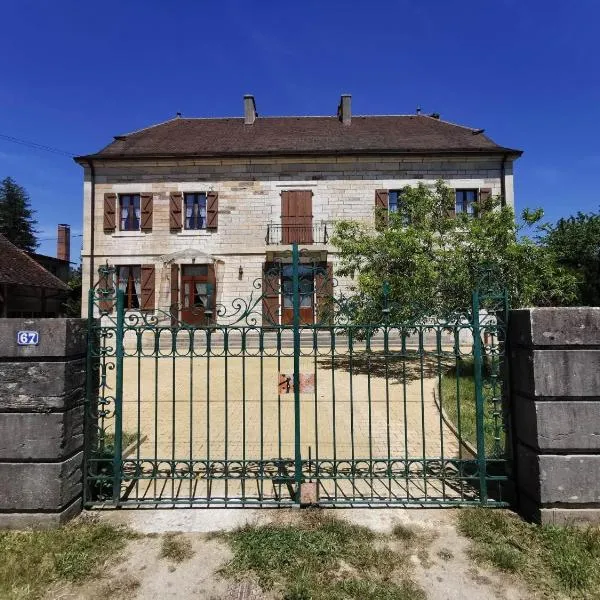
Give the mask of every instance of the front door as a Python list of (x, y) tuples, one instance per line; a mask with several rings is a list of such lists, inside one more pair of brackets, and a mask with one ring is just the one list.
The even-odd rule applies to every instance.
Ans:
[(281, 213), (282, 235), (282, 244), (290, 244), (294, 243), (303, 244), (313, 244), (312, 211), (312, 191), (308, 190), (293, 190), (281, 192)]
[[(312, 266), (298, 265), (299, 277), (299, 317), (301, 325), (314, 324), (314, 275)], [(281, 325), (292, 325), (294, 313), (293, 306), (293, 284), (292, 265), (286, 265), (282, 267), (281, 304)]]
[(185, 324), (202, 326), (214, 322), (215, 298), (215, 274), (213, 265), (183, 265), (181, 277), (181, 319)]

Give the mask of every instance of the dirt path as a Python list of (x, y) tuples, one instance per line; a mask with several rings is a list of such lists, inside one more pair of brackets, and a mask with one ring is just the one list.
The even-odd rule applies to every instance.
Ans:
[[(103, 577), (80, 588), (64, 588), (52, 591), (44, 600), (98, 600), (109, 598), (116, 600), (194, 599), (205, 600), (273, 600), (276, 596), (264, 593), (255, 585), (248, 582), (238, 583), (223, 579), (217, 572), (232, 557), (228, 546), (214, 538), (210, 533), (231, 530), (244, 524), (291, 523), (301, 517), (301, 511), (269, 510), (208, 510), (103, 511), (99, 517), (111, 522), (124, 523), (146, 536), (131, 542), (117, 565), (109, 564)], [(504, 574), (475, 566), (468, 555), (468, 541), (457, 533), (455, 525), (455, 510), (391, 509), (349, 509), (335, 511), (336, 517), (367, 527), (378, 533), (389, 534), (397, 523), (412, 529), (429, 543), (419, 546), (410, 557), (411, 577), (426, 592), (427, 600), (489, 600), (493, 599), (520, 600), (531, 596)], [(177, 563), (160, 556), (161, 538), (169, 532), (178, 532), (192, 543), (193, 557)]]

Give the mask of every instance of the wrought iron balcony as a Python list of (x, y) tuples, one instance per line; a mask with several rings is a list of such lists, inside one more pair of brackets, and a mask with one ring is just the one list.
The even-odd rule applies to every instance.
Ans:
[(283, 245), (295, 243), (304, 245), (321, 244), (327, 244), (329, 239), (329, 229), (331, 226), (326, 222), (313, 222), (312, 225), (283, 225), (280, 223), (269, 223), (267, 226), (267, 231), (265, 239), (267, 245)]

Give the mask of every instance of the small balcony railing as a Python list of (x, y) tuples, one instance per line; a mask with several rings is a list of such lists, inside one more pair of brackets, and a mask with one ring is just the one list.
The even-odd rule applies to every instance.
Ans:
[(267, 245), (283, 245), (295, 243), (304, 245), (319, 244), (328, 244), (331, 225), (325, 222), (316, 222), (311, 225), (283, 225), (279, 223), (269, 223), (267, 226), (267, 231), (265, 239)]

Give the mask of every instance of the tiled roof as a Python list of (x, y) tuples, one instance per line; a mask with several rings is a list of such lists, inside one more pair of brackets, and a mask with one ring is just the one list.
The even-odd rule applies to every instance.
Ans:
[(0, 284), (17, 285), (23, 285), (58, 290), (68, 290), (68, 286), (50, 272), (45, 269), (26, 253), (13, 244), (4, 236), (0, 233)]
[(206, 156), (232, 156), (382, 154), (394, 153), (403, 154), (522, 154), (519, 150), (499, 146), (479, 130), (457, 125), (425, 115), (408, 115), (404, 116), (353, 116), (350, 125), (344, 125), (335, 117), (260, 117), (249, 126), (240, 118), (197, 119), (189, 118), (177, 118), (122, 136), (116, 136), (114, 141), (97, 153), (76, 160), (87, 158), (112, 159), (133, 157)]

